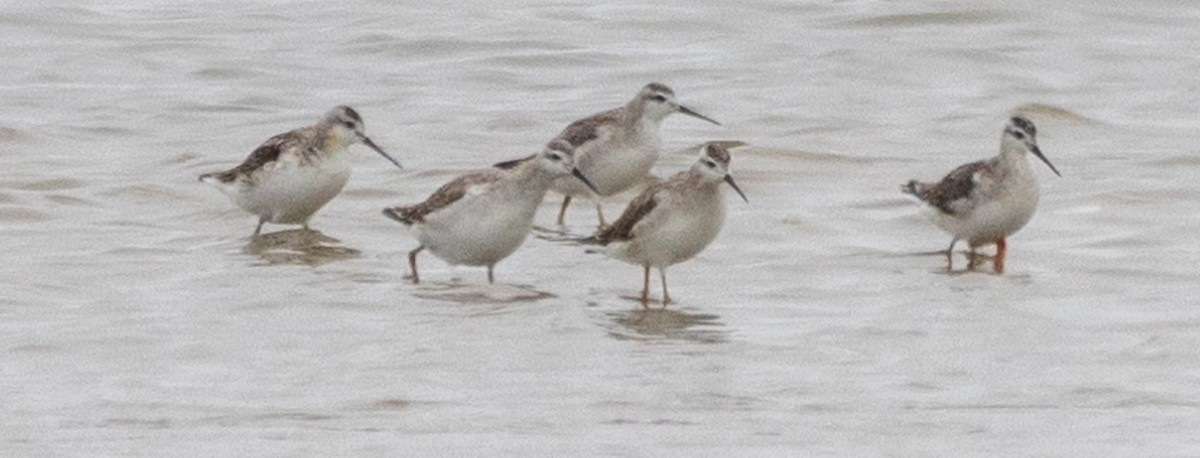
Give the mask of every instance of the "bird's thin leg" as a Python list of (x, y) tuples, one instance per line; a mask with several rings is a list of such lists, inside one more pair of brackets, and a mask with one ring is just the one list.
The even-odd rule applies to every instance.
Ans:
[(644, 284), (641, 296), (641, 301), (644, 309), (649, 309), (649, 292), (650, 270), (650, 265), (644, 265)]
[(995, 257), (993, 260), (993, 267), (996, 273), (1003, 273), (1006, 253), (1006, 240), (1002, 238), (996, 242), (997, 248), (997, 252)]
[(417, 255), (426, 248), (422, 245), (409, 252), (408, 258), (410, 270), (412, 275), (413, 284), (419, 284), (419, 276), (417, 268), (416, 259)]
[(957, 243), (958, 239), (957, 238), (953, 238), (946, 252), (947, 267), (947, 271), (953, 270), (953, 246)]
[(565, 224), (564, 223), (565, 214), (570, 203), (572, 199), (571, 195), (566, 195), (561, 206), (560, 211), (557, 218), (557, 225), (561, 226)]
[(596, 210), (599, 222), (599, 227), (603, 227), (607, 226), (603, 213), (601, 204), (597, 200), (596, 206)]
[(668, 290), (667, 285), (665, 270), (665, 268), (660, 268), (660, 273), (662, 285), (663, 293), (662, 306), (665, 310), (666, 307), (671, 301)]
[(265, 218), (260, 218), (260, 219), (255, 231), (252, 236), (258, 236), (261, 232), (262, 227), (265, 223)]
[(487, 272), (488, 280), (489, 284), (494, 284), (494, 273), (493, 275), (494, 264), (491, 264), (487, 266)]

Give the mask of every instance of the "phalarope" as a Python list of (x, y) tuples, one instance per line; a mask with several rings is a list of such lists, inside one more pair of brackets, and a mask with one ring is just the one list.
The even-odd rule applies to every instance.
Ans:
[[(622, 107), (602, 112), (576, 121), (567, 126), (556, 138), (568, 142), (575, 150), (577, 168), (592, 181), (598, 191), (592, 191), (577, 180), (566, 178), (556, 180), (551, 189), (565, 196), (556, 221), (560, 225), (564, 224), (565, 213), (573, 197), (594, 198), (601, 227), (605, 222), (599, 198), (611, 196), (631, 188), (643, 181), (657, 160), (662, 141), (660, 127), (664, 119), (674, 113), (682, 113), (720, 126), (720, 123), (679, 103), (670, 87), (660, 83), (650, 83), (643, 87), (636, 96)], [(496, 164), (500, 167), (511, 166), (521, 161), (520, 160)]]
[(315, 125), (294, 130), (271, 137), (256, 149), (238, 166), (227, 171), (200, 175), (200, 181), (210, 184), (229, 196), (236, 205), (260, 218), (253, 235), (259, 235), (265, 222), (280, 224), (301, 224), (307, 231), (309, 218), (339, 193), (348, 180), (350, 173), (349, 161), (344, 153), (352, 144), (361, 143), (373, 149), (399, 168), (401, 164), (380, 148), (365, 135), (363, 120), (357, 112), (348, 106), (337, 106), (326, 113)]
[(1056, 175), (1061, 176), (1057, 169), (1043, 154), (1036, 142), (1036, 126), (1024, 116), (1017, 115), (1010, 118), (1003, 131), (999, 155), (990, 159), (965, 164), (955, 169), (937, 183), (924, 183), (913, 180), (901, 187), (902, 192), (913, 195), (929, 206), (935, 225), (951, 234), (952, 240), (947, 252), (948, 267), (952, 267), (952, 249), (959, 240), (968, 241), (972, 256), (976, 248), (990, 244), (998, 246), (992, 265), (997, 273), (1003, 272), (1006, 253), (1006, 238), (1025, 226), (1035, 212), (1039, 200), (1040, 188), (1039, 183), (1026, 157), (1031, 153), (1045, 163)]
[(662, 303), (664, 307), (671, 302), (666, 283), (666, 268), (692, 258), (707, 246), (721, 230), (725, 216), (725, 203), (719, 188), (722, 182), (729, 184), (744, 200), (749, 201), (729, 173), (730, 153), (723, 143), (710, 143), (705, 145), (698, 161), (688, 170), (647, 188), (630, 203), (619, 218), (612, 225), (600, 229), (591, 240), (605, 246), (605, 253), (611, 257), (643, 267), (644, 275), (641, 302), (648, 309), (651, 266), (659, 269), (663, 292)]
[(489, 283), (494, 283), (493, 266), (517, 249), (530, 231), (534, 214), (554, 179), (573, 175), (588, 187), (589, 182), (574, 165), (574, 151), (566, 141), (554, 140), (548, 144), (542, 152), (507, 169), (492, 168), (460, 176), (443, 185), (422, 203), (406, 207), (394, 207), (383, 210), (384, 215), (409, 227), (419, 242), (419, 246), (410, 252), (408, 258), (414, 284), (420, 282), (416, 261), (417, 254), (427, 248), (439, 258), (456, 265), (486, 266)]

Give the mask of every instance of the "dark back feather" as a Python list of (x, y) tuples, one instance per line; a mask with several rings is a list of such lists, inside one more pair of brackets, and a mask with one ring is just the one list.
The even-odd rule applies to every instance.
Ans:
[(501, 177), (500, 172), (486, 171), (463, 175), (454, 179), (442, 186), (423, 202), (412, 206), (404, 207), (394, 207), (385, 209), (383, 214), (406, 225), (411, 225), (417, 222), (424, 222), (426, 216), (438, 210), (446, 207), (462, 199), (471, 187), (498, 181)]
[(569, 125), (559, 134), (557, 138), (565, 140), (573, 147), (577, 147), (598, 137), (600, 125), (616, 122), (620, 108), (599, 113), (592, 116), (575, 121)]
[(299, 136), (293, 131), (271, 137), (258, 147), (239, 165), (232, 169), (210, 175), (225, 183), (233, 182), (239, 175), (248, 175), (262, 167), (266, 164), (277, 160), (282, 152), (299, 142)]
[(952, 204), (956, 201), (968, 198), (973, 194), (976, 185), (974, 179), (976, 173), (989, 167), (988, 161), (977, 161), (960, 166), (949, 173), (939, 182), (930, 186), (917, 187), (913, 186), (913, 192), (917, 197), (944, 212), (948, 214), (955, 214), (954, 208)]
[(633, 238), (633, 230), (636, 225), (657, 206), (656, 193), (662, 187), (661, 183), (649, 187), (636, 197), (626, 208), (618, 219), (612, 224), (597, 231), (595, 238), (602, 245), (617, 241), (627, 241)]

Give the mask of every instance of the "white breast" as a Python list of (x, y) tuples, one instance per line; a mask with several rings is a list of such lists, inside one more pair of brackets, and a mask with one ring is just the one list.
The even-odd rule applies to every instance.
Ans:
[[(661, 143), (658, 125), (644, 126), (634, 135), (604, 135), (576, 149), (576, 166), (596, 187), (603, 196), (610, 196), (629, 189), (642, 182), (657, 161)], [(584, 197), (592, 195), (591, 191), (577, 179), (570, 177), (557, 179), (552, 188), (556, 192), (579, 197)]]
[(283, 155), (276, 162), (269, 164), (253, 175), (252, 179), (242, 184), (238, 192), (232, 196), (235, 203), (249, 212), (260, 216), (273, 223), (294, 224), (303, 223), (314, 213), (335, 197), (344, 187), (350, 177), (350, 167), (345, 154), (333, 154), (320, 161), (302, 164), (292, 155)]
[(512, 187), (520, 183), (500, 182), (487, 189), (471, 189), (461, 200), (427, 216), (424, 223), (414, 227), (420, 242), (435, 255), (452, 264), (479, 266), (491, 265), (506, 257), (517, 249), (530, 231), (535, 213), (544, 193), (522, 193)]
[(642, 227), (635, 228), (633, 241), (613, 244), (609, 252), (613, 257), (639, 265), (649, 265), (661, 268), (682, 262), (693, 257), (710, 244), (720, 232), (725, 218), (725, 206), (721, 194), (715, 189), (710, 192), (698, 192), (681, 195), (676, 194), (668, 198), (660, 197), (660, 204), (647, 218)]

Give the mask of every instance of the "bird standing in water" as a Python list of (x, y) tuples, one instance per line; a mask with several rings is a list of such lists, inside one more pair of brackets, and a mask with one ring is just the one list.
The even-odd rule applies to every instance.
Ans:
[(201, 175), (199, 179), (228, 195), (237, 206), (259, 217), (259, 222), (254, 233), (257, 237), (265, 223), (286, 224), (300, 224), (307, 230), (310, 217), (337, 195), (348, 181), (350, 168), (346, 152), (350, 145), (361, 143), (371, 148), (400, 168), (400, 163), (385, 152), (365, 135), (363, 120), (355, 110), (347, 106), (337, 106), (326, 113), (316, 125), (290, 131), (270, 138), (257, 148), (239, 166), (226, 171)]
[(644, 275), (641, 301), (644, 307), (649, 308), (650, 268), (657, 268), (660, 272), (663, 291), (662, 302), (664, 307), (671, 302), (666, 283), (666, 268), (690, 259), (710, 244), (721, 230), (725, 216), (725, 203), (719, 187), (723, 183), (729, 184), (744, 200), (748, 201), (729, 173), (730, 155), (722, 143), (708, 143), (703, 149), (698, 161), (688, 170), (647, 188), (628, 205), (621, 216), (611, 226), (603, 227), (588, 241), (605, 245), (605, 254), (620, 260), (642, 266)]
[(554, 179), (572, 176), (590, 187), (588, 180), (574, 166), (573, 149), (566, 142), (555, 140), (548, 144), (542, 152), (507, 169), (491, 168), (458, 177), (445, 184), (422, 203), (405, 207), (394, 207), (383, 210), (384, 215), (408, 227), (421, 244), (409, 253), (409, 265), (414, 285), (420, 282), (416, 261), (417, 255), (426, 248), (441, 259), (455, 265), (487, 266), (488, 283), (494, 283), (494, 265), (517, 249), (530, 231), (536, 210)]
[(947, 252), (948, 269), (952, 267), (952, 249), (960, 239), (968, 242), (973, 257), (977, 247), (994, 244), (998, 247), (992, 266), (997, 273), (1003, 273), (1006, 253), (1006, 238), (1026, 225), (1036, 210), (1040, 193), (1040, 185), (1027, 158), (1030, 153), (1045, 163), (1056, 175), (1061, 176), (1057, 169), (1043, 154), (1036, 142), (1037, 127), (1027, 118), (1017, 114), (1009, 119), (1003, 131), (999, 155), (990, 159), (965, 164), (955, 169), (937, 183), (924, 183), (913, 180), (902, 186), (900, 191), (913, 195), (928, 206), (935, 224), (952, 235), (952, 240)]
[[(674, 113), (682, 113), (718, 125), (719, 123), (679, 103), (670, 87), (660, 83), (650, 83), (643, 87), (636, 96), (622, 107), (602, 112), (576, 121), (567, 126), (556, 138), (569, 144), (575, 149), (576, 167), (595, 184), (595, 190), (587, 188), (578, 180), (568, 177), (557, 180), (550, 189), (565, 196), (556, 221), (558, 225), (563, 225), (566, 211), (575, 196), (594, 199), (600, 227), (606, 224), (599, 199), (619, 193), (642, 183), (657, 160), (662, 143), (660, 129), (663, 119)], [(519, 163), (523, 159), (497, 164), (501, 168)]]

